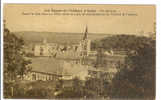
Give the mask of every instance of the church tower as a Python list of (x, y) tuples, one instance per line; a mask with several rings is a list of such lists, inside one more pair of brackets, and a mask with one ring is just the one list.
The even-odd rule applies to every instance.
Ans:
[(82, 40), (80, 44), (81, 44), (81, 54), (82, 58), (84, 58), (88, 56), (90, 51), (91, 46), (91, 42), (88, 38), (88, 27), (86, 27), (85, 30)]
[(85, 31), (82, 41), (83, 40), (87, 40), (88, 29), (87, 25)]

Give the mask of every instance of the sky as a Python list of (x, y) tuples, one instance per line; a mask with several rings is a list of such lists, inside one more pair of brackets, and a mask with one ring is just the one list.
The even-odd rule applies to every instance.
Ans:
[[(9, 30), (13, 32), (18, 31), (39, 31), (39, 32), (43, 31), (52, 32), (61, 32), (80, 33), (84, 32), (86, 27), (88, 27), (88, 32), (91, 33), (96, 33), (115, 34), (140, 34), (140, 32), (148, 33), (149, 32), (154, 32), (154, 23), (156, 19), (155, 16), (155, 6), (153, 5), (149, 5), (145, 6), (141, 5), (53, 5), (45, 4), (47, 5), (40, 4), (34, 5), (36, 4), (5, 4), (3, 12), (5, 21), (6, 19), (6, 27), (10, 29)], [(46, 13), (53, 13), (54, 9), (55, 11), (60, 10), (65, 10), (70, 11), (67, 13), (73, 13), (75, 14), (74, 10), (80, 11), (90, 10), (97, 11), (97, 13), (105, 13), (110, 12), (109, 16), (90, 16), (92, 15), (84, 16), (76, 16), (68, 15), (70, 16), (56, 15), (30, 15), (32, 13), (41, 13), (39, 14)], [(131, 14), (135, 14), (132, 16), (128, 15), (124, 16), (117, 16), (113, 14), (121, 14), (119, 13), (124, 14), (122, 13)], [(90, 13), (94, 13), (92, 12), (87, 12)], [(112, 11), (113, 15), (111, 15)], [(103, 11), (105, 12), (100, 12)]]

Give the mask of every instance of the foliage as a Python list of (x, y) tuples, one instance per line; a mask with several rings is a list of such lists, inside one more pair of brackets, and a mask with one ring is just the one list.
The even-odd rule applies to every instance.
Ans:
[[(15, 85), (16, 81), (18, 81), (20, 77), (22, 79), (25, 74), (27, 74), (28, 71), (31, 70), (31, 67), (27, 65), (31, 63), (30, 60), (27, 60), (24, 55), (23, 49), (24, 43), (23, 39), (21, 38), (16, 37), (13, 33), (12, 35), (11, 32), (6, 28), (4, 28), (4, 67), (3, 65), (4, 73), (4, 97), (9, 98), (12, 96), (11, 94), (13, 86), (17, 87), (17, 85)], [(19, 78), (17, 77), (20, 76)]]
[[(83, 93), (82, 95), (83, 91), (83, 87), (81, 79), (80, 81), (78, 77), (75, 77), (74, 79), (70, 81), (72, 83), (71, 87), (70, 85), (67, 87), (63, 87), (60, 89), (58, 90), (61, 91), (60, 94), (57, 95), (56, 98), (79, 98), (83, 97)], [(63, 84), (67, 84), (65, 83), (66, 81), (68, 85), (68, 83), (65, 79)]]
[[(99, 45), (102, 44), (103, 49), (108, 51), (109, 50), (116, 50), (121, 51), (119, 50), (127, 51), (127, 55), (125, 59), (125, 63), (123, 64), (119, 62), (118, 63), (116, 67), (118, 71), (110, 84), (105, 85), (104, 92), (102, 96), (106, 97), (105, 96), (113, 98), (134, 98), (138, 99), (145, 98), (154, 98), (155, 96), (155, 56), (156, 58), (155, 52), (156, 48), (155, 47), (155, 39), (153, 38), (141, 36), (129, 35), (113, 35), (115, 36), (107, 37), (99, 41), (93, 41), (91, 46), (93, 50), (97, 50)], [(88, 86), (89, 86), (88, 90), (92, 90), (96, 92), (97, 86), (101, 86), (99, 84), (95, 85), (89, 85), (94, 83), (96, 84), (97, 82), (100, 83), (99, 81), (91, 80), (92, 79), (88, 80)]]
[(97, 49), (100, 44), (102, 44), (102, 47), (106, 50), (132, 50), (136, 49), (135, 46), (139, 44), (143, 44), (141, 43), (144, 42), (149, 41), (149, 38), (141, 36), (131, 35), (111, 35), (113, 36), (106, 37), (102, 39), (99, 41), (93, 41), (91, 45), (91, 49)]
[(22, 38), (20, 38), (16, 37), (13, 33), (12, 35), (8, 29), (4, 29), (4, 72), (5, 82), (7, 79), (7, 81), (11, 80), (11, 81), (15, 80), (18, 75), (22, 76), (21, 77), (28, 72), (29, 69), (30, 71), (30, 67), (27, 65), (31, 63), (29, 60), (25, 59), (23, 50), (24, 42)]
[[(135, 37), (134, 35), (133, 39), (131, 35), (128, 40), (128, 37), (125, 41), (124, 39), (129, 36), (125, 36), (123, 40), (121, 38), (120, 41), (121, 42), (118, 46), (119, 50), (121, 48), (123, 48), (129, 51), (125, 60), (125, 64), (121, 65), (118, 65), (119, 71), (116, 75), (112, 81), (112, 82), (109, 87), (108, 95), (113, 98), (154, 98), (155, 96), (155, 40), (145, 37)], [(124, 41), (124, 45), (123, 43)]]
[(106, 97), (107, 95), (107, 91), (108, 87), (107, 89), (109, 83), (108, 82), (108, 81), (103, 79), (103, 77), (101, 78), (89, 78), (86, 80), (85, 87), (86, 88), (88, 92), (93, 94), (93, 97)]
[(90, 83), (86, 81), (82, 81), (77, 77), (73, 79), (73, 85), (70, 87), (66, 87), (59, 90), (60, 91), (61, 91), (59, 95), (56, 96), (56, 98), (64, 98), (62, 99), (67, 98), (73, 98), (71, 99), (77, 98), (75, 99), (80, 98), (94, 98), (99, 96), (96, 94), (96, 91), (92, 91), (94, 90), (88, 88), (89, 85), (86, 84)]
[[(55, 90), (53, 84), (55, 83), (51, 82), (52, 83), (53, 83), (51, 87), (47, 87), (46, 85), (49, 85), (48, 82), (36, 81), (34, 82), (28, 82), (30, 83), (24, 82), (19, 82), (9, 83), (5, 83), (5, 87), (6, 86), (4, 90), (5, 90), (5, 98), (24, 99), (22, 98), (27, 99), (25, 98), (32, 99), (44, 99), (55, 98), (54, 91), (55, 93)], [(13, 87), (13, 96), (10, 94), (12, 94), (10, 90), (11, 90), (11, 87)], [(45, 86), (42, 86), (43, 85)]]

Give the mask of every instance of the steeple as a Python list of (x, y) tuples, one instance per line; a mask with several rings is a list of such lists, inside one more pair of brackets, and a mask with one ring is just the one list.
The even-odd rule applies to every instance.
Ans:
[(86, 40), (87, 39), (88, 27), (86, 26), (85, 32), (83, 38), (83, 40)]

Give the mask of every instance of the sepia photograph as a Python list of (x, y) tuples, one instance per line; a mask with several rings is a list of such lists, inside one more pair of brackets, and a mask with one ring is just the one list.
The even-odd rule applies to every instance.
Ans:
[(118, 5), (96, 4), (95, 5), (89, 4), (13, 4), (5, 3), (3, 9), (3, 67), (3, 88), (3, 99), (48, 99), (67, 100), (65, 99), (84, 100), (88, 99), (95, 100), (155, 100), (156, 94), (156, 25), (156, 9), (155, 5)]

